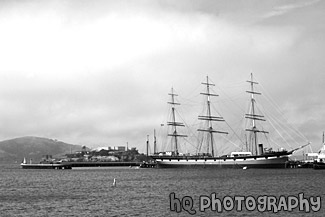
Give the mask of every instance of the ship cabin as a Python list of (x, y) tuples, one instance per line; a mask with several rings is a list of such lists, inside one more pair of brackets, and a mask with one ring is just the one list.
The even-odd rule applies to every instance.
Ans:
[(252, 156), (252, 153), (250, 152), (231, 152), (230, 158), (231, 157), (243, 157)]

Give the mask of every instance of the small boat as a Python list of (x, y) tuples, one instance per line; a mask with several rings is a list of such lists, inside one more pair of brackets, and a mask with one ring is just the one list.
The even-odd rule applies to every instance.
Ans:
[(157, 163), (158, 168), (189, 167), (205, 167), (228, 168), (285, 168), (290, 156), (297, 150), (309, 144), (300, 147), (289, 151), (284, 149), (273, 151), (272, 148), (267, 149), (263, 147), (263, 144), (259, 143), (258, 134), (268, 134), (268, 132), (256, 126), (258, 121), (266, 121), (263, 115), (257, 113), (257, 108), (255, 104), (255, 95), (261, 95), (261, 93), (255, 91), (254, 85), (259, 84), (253, 80), (253, 74), (251, 74), (250, 80), (246, 81), (250, 84), (250, 90), (245, 92), (250, 93), (250, 110), (248, 114), (245, 114), (245, 118), (251, 122), (250, 127), (245, 130), (248, 134), (249, 141), (246, 145), (246, 151), (240, 151), (232, 152), (228, 155), (216, 156), (214, 151), (215, 147), (214, 134), (228, 134), (228, 132), (214, 129), (214, 123), (225, 121), (223, 117), (217, 116), (212, 114), (212, 102), (211, 98), (218, 95), (211, 92), (211, 88), (215, 85), (210, 81), (208, 75), (206, 78), (206, 82), (201, 83), (205, 86), (205, 92), (201, 93), (206, 99), (204, 115), (198, 116), (198, 120), (205, 122), (205, 127), (197, 130), (198, 131), (205, 135), (207, 150), (210, 152), (192, 155), (179, 153), (179, 143), (178, 139), (181, 137), (187, 137), (187, 135), (178, 134), (178, 127), (184, 127), (184, 124), (176, 120), (176, 106), (181, 105), (175, 101), (176, 94), (174, 93), (173, 88), (170, 94), (172, 100), (168, 102), (171, 106), (171, 121), (167, 122), (167, 125), (172, 127), (172, 131), (168, 134), (172, 139), (174, 150), (169, 152), (165, 152), (157, 153), (151, 156)]
[(325, 169), (325, 146), (324, 135), (324, 131), (323, 133), (322, 148), (320, 149), (318, 153), (310, 153), (306, 156), (310, 156), (314, 158), (313, 167), (313, 169)]
[(156, 163), (154, 162), (144, 162), (140, 164), (141, 165), (137, 167), (139, 168), (155, 168), (156, 167)]

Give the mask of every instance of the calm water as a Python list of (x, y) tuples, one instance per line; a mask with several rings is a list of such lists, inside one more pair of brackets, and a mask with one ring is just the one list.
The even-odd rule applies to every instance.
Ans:
[[(325, 171), (317, 171), (310, 169), (265, 170), (261, 169), (236, 170), (226, 169), (222, 170), (212, 169), (143, 169), (121, 168), (111, 168), (60, 170), (24, 170), (16, 165), (0, 165), (0, 216), (191, 216), (185, 209), (181, 213), (171, 212), (169, 195), (173, 192), (178, 199), (187, 196), (193, 197), (193, 207), (196, 211), (196, 216), (325, 216), (325, 180)], [(287, 196), (298, 196), (302, 191), (306, 198), (312, 196), (321, 196), (321, 211), (308, 213), (295, 209), (291, 212), (281, 211), (276, 214), (269, 212), (248, 211), (244, 209), (241, 213), (235, 210), (218, 213), (208, 210), (204, 212), (199, 211), (200, 195), (210, 195), (214, 193), (221, 199), (227, 195), (232, 197), (236, 195), (249, 196), (272, 195), (278, 197), (282, 195)], [(112, 188), (112, 184), (114, 177), (117, 181), (117, 186)]]

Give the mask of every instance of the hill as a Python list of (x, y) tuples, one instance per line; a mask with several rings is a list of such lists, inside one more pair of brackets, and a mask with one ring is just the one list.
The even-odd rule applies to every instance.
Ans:
[(77, 145), (68, 144), (60, 141), (46, 138), (28, 136), (26, 137), (22, 137), (9, 140), (1, 141), (0, 144), (0, 162), (6, 162), (10, 163), (16, 161), (21, 162), (25, 156), (26, 160), (32, 159), (35, 163), (40, 161), (44, 155), (51, 155), (54, 157), (61, 156), (68, 153), (81, 150), (81, 146)]

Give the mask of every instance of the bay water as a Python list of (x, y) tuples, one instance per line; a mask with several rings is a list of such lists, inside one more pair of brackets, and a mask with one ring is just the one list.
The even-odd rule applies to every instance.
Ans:
[[(153, 168), (149, 169), (123, 168), (81, 168), (69, 170), (50, 170), (22, 169), (16, 164), (0, 165), (0, 216), (119, 216), (325, 216), (325, 170), (301, 169), (214, 169), (210, 168), (176, 169), (159, 169)], [(271, 210), (265, 209), (259, 211), (257, 197), (264, 196), (276, 198), (285, 197), (287, 205), (275, 211), (272, 204)], [(307, 200), (318, 197), (321, 201), (318, 208), (310, 205), (307, 210), (306, 203), (301, 211), (298, 206), (290, 211), (288, 209), (288, 198), (293, 196), (299, 200), (299, 193)], [(241, 202), (243, 208), (239, 211), (235, 200), (229, 201), (237, 196), (254, 199), (256, 208), (249, 210), (245, 205), (245, 201)], [(225, 208), (221, 210), (213, 210), (212, 197), (219, 198), (221, 202), (227, 197), (228, 201)], [(116, 186), (111, 185), (115, 177)], [(311, 210), (313, 208), (318, 209), (318, 211)]]

